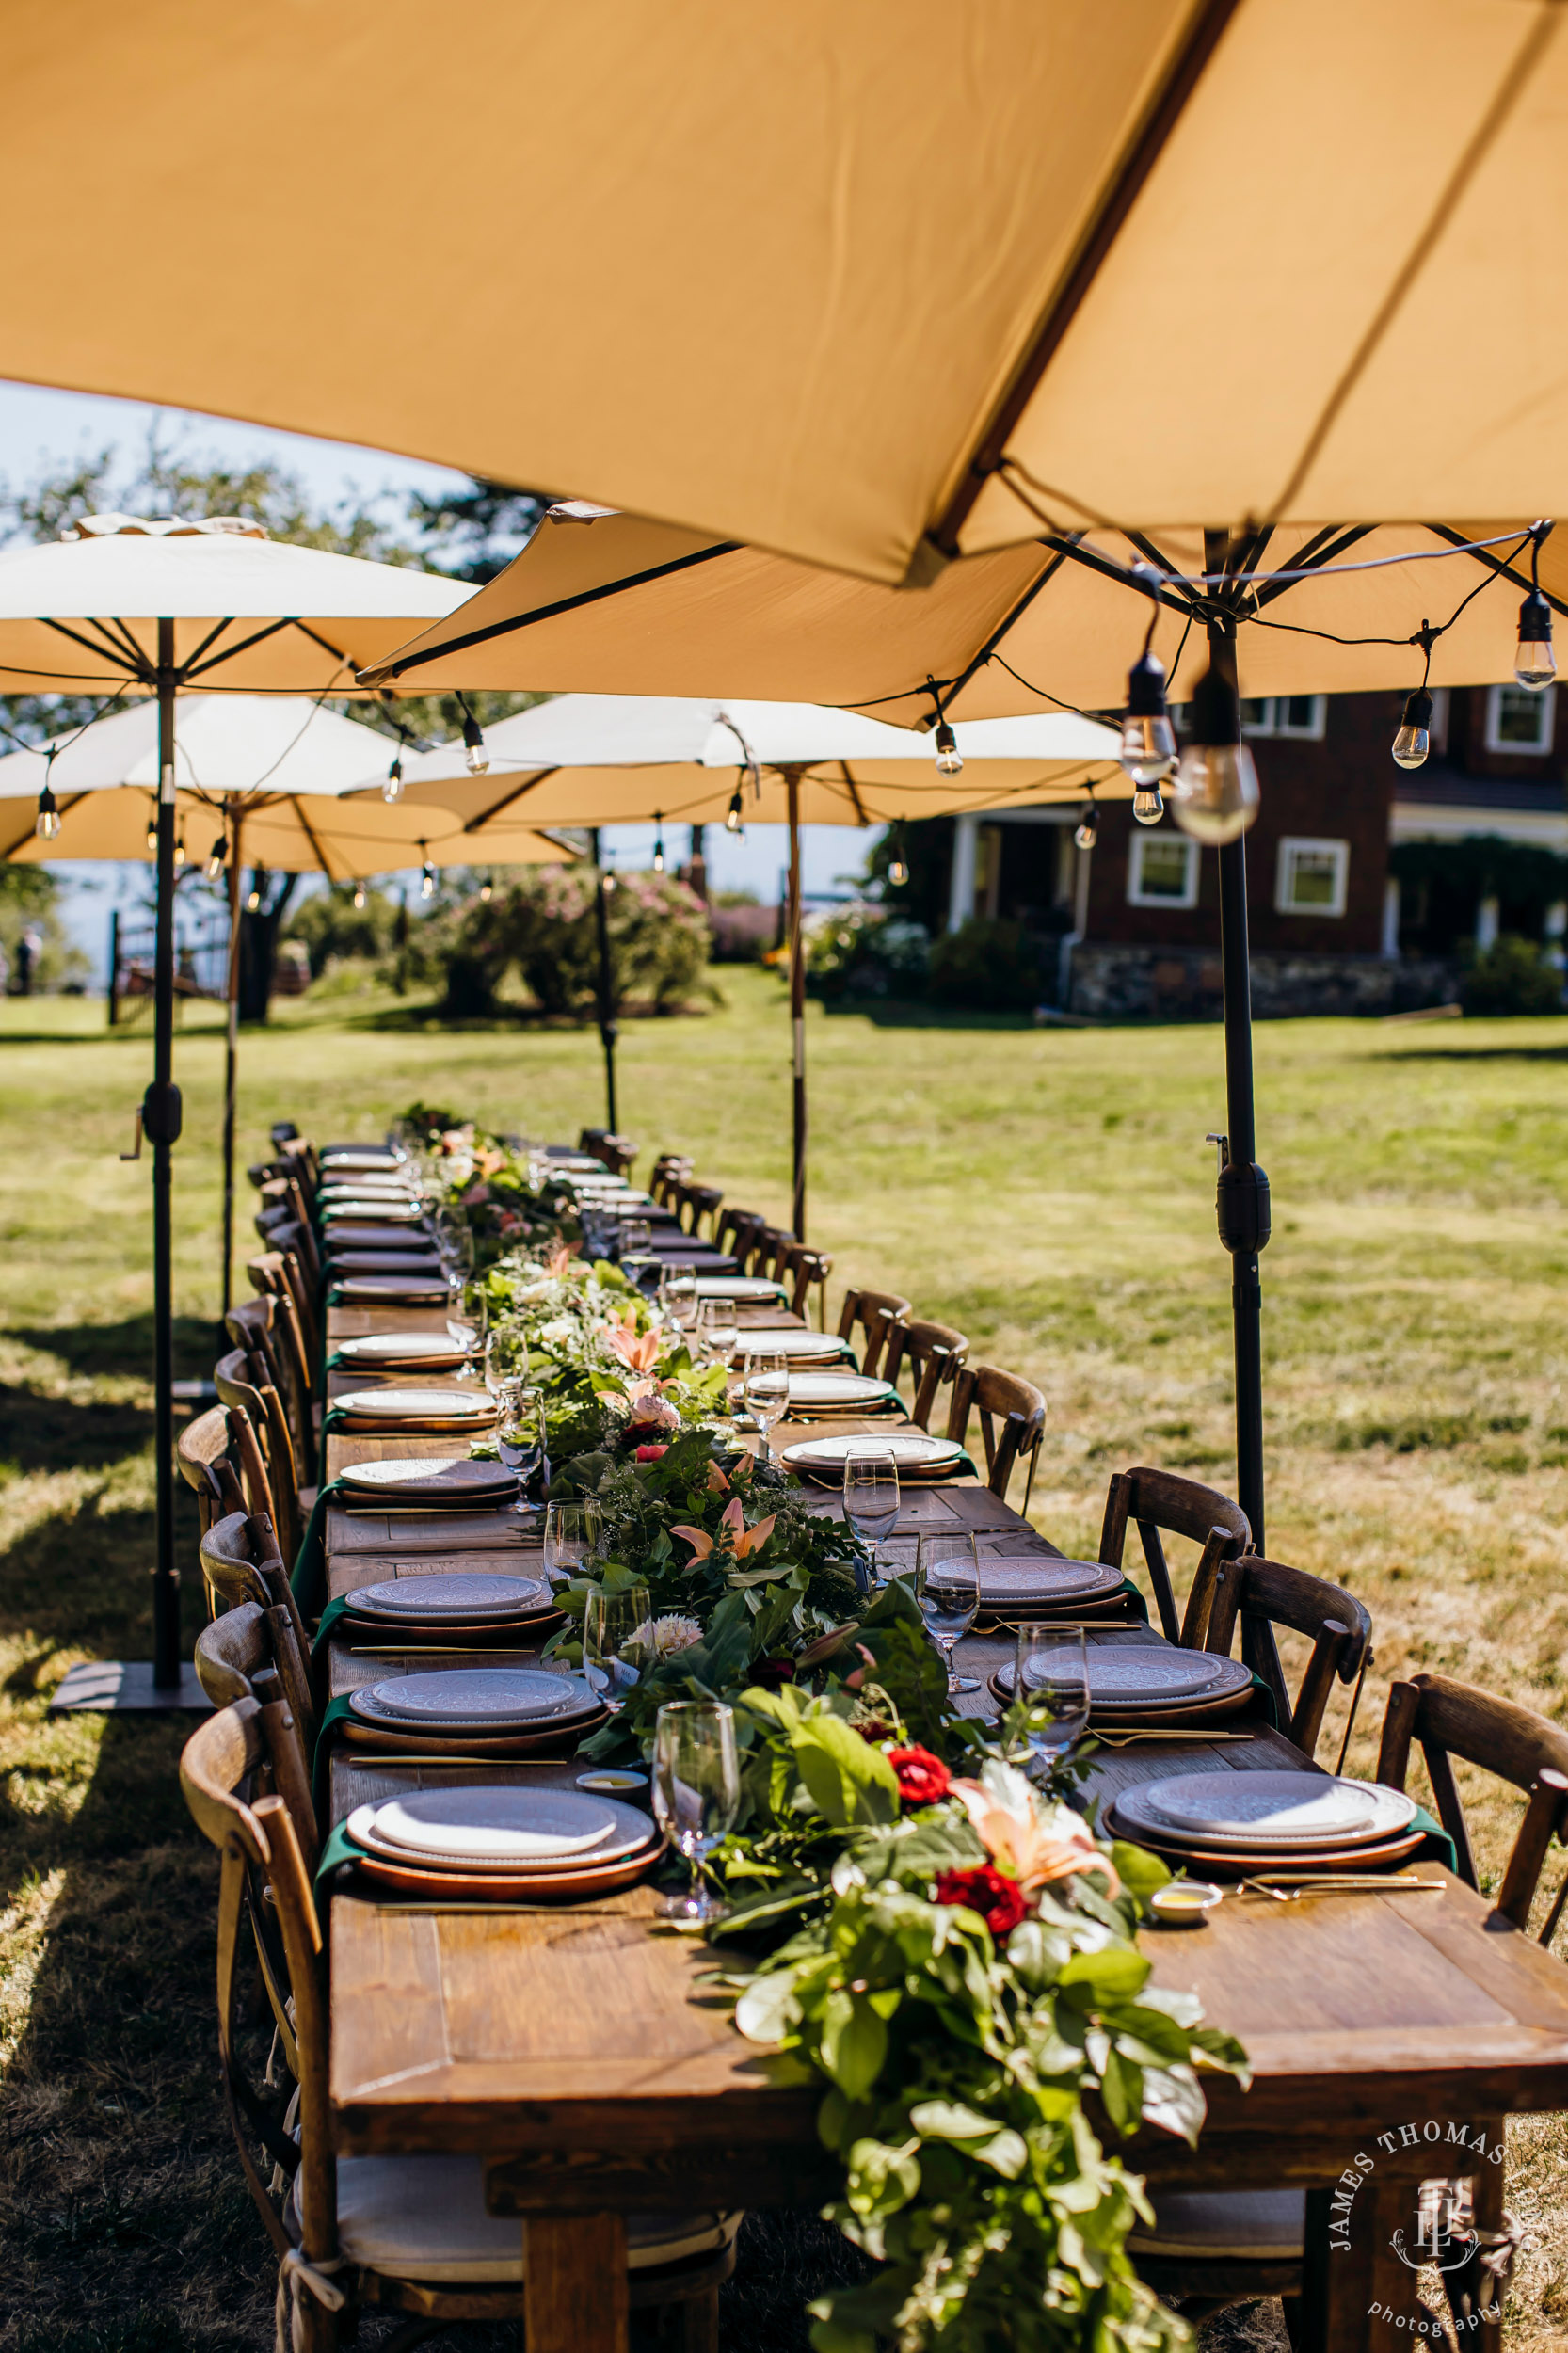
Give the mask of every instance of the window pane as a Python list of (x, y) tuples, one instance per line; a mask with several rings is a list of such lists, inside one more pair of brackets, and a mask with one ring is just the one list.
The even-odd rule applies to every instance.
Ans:
[(1310, 735), (1317, 732), (1319, 697), (1315, 696), (1297, 696), (1277, 699), (1277, 724), (1281, 732)]
[(1299, 908), (1330, 907), (1336, 904), (1338, 860), (1333, 852), (1300, 849), (1291, 852), (1287, 897), (1288, 905)]
[(1141, 843), (1140, 890), (1144, 897), (1179, 900), (1186, 896), (1188, 882), (1188, 844), (1182, 840), (1144, 839)]
[(1552, 697), (1515, 686), (1496, 688), (1496, 703), (1494, 733), (1496, 742), (1528, 750), (1543, 750), (1549, 747), (1549, 724)]
[(1272, 732), (1274, 705), (1272, 698), (1253, 698), (1240, 700), (1241, 722), (1244, 731), (1262, 734)]

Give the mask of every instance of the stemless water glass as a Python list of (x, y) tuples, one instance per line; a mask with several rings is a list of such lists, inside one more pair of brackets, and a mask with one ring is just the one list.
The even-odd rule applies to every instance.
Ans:
[(584, 1661), (586, 1677), (612, 1715), (620, 1713), (652, 1654), (652, 1612), (649, 1590), (646, 1585), (636, 1584), (612, 1592), (598, 1587), (588, 1594), (584, 1629)]
[(1029, 1703), (1032, 1717), (1023, 1731), (1031, 1764), (1049, 1769), (1088, 1728), (1090, 1695), (1084, 1631), (1038, 1621), (1025, 1621), (1018, 1625), (1014, 1659), (1014, 1697)]
[(739, 1337), (737, 1305), (731, 1298), (714, 1297), (702, 1302), (697, 1329), (701, 1353), (712, 1362), (728, 1365), (734, 1355)]
[(461, 1380), (474, 1378), (474, 1360), (482, 1358), (488, 1328), (488, 1293), (484, 1280), (456, 1280), (448, 1283), (447, 1334), (465, 1353), (465, 1362), (456, 1377)]
[(517, 1474), (520, 1489), (514, 1509), (522, 1513), (537, 1507), (534, 1499), (547, 1461), (543, 1395), (520, 1380), (506, 1380), (497, 1399), (497, 1449), (502, 1465)]
[(664, 1897), (658, 1907), (664, 1917), (697, 1929), (722, 1916), (725, 1909), (703, 1885), (702, 1864), (732, 1828), (740, 1802), (740, 1779), (732, 1709), (719, 1702), (680, 1701), (661, 1706), (656, 1721), (652, 1760), (652, 1799), (656, 1819), (687, 1860), (691, 1881), (685, 1895)]
[(979, 1606), (978, 1576), (972, 1538), (962, 1532), (923, 1535), (920, 1539), (917, 1576), (917, 1596), (928, 1630), (948, 1665), (950, 1696), (979, 1689), (978, 1678), (957, 1675), (952, 1670), (952, 1654), (958, 1639), (972, 1626)]
[(896, 1459), (888, 1448), (872, 1446), (846, 1452), (843, 1467), (843, 1509), (846, 1521), (870, 1556), (864, 1578), (856, 1572), (862, 1593), (869, 1592), (876, 1575), (878, 1543), (891, 1535), (900, 1511), (900, 1492)]
[(770, 1455), (770, 1433), (788, 1410), (790, 1379), (786, 1356), (775, 1350), (746, 1348), (744, 1354), (744, 1398), (746, 1409), (762, 1434), (758, 1458), (766, 1462)]
[(551, 1503), (547, 1506), (543, 1541), (543, 1565), (552, 1581), (568, 1582), (597, 1552), (602, 1530), (601, 1506), (592, 1500)]
[(696, 1288), (696, 1271), (695, 1263), (668, 1260), (661, 1268), (658, 1289), (659, 1302), (667, 1319), (677, 1330), (690, 1334), (696, 1323), (699, 1303)]

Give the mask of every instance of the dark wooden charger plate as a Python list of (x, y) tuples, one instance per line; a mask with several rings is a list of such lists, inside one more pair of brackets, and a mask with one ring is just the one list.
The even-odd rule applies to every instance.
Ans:
[(341, 1641), (373, 1641), (382, 1648), (396, 1649), (404, 1643), (416, 1650), (439, 1643), (445, 1638), (458, 1639), (462, 1645), (532, 1649), (540, 1639), (548, 1637), (567, 1623), (564, 1611), (553, 1608), (527, 1616), (509, 1619), (502, 1624), (488, 1621), (467, 1625), (451, 1621), (376, 1620), (346, 1614), (332, 1628), (332, 1639)]
[[(1181, 1705), (1104, 1707), (1091, 1708), (1089, 1732), (1098, 1729), (1108, 1733), (1173, 1727), (1200, 1726), (1235, 1714), (1253, 1701), (1256, 1694), (1251, 1685), (1217, 1698), (1192, 1702)], [(987, 1689), (1004, 1707), (1012, 1704), (1011, 1690), (1000, 1683), (995, 1670), (988, 1679)]]
[(393, 1753), (433, 1754), (449, 1747), (456, 1755), (504, 1759), (537, 1755), (571, 1756), (584, 1738), (600, 1729), (608, 1719), (608, 1711), (601, 1709), (539, 1733), (501, 1737), (464, 1733), (454, 1729), (412, 1730), (405, 1734), (370, 1726), (361, 1720), (345, 1717), (336, 1727), (353, 1748)]
[(1114, 1834), (1199, 1879), (1226, 1883), (1266, 1873), (1287, 1871), (1306, 1874), (1319, 1871), (1375, 1873), (1405, 1860), (1417, 1850), (1427, 1833), (1418, 1825), (1372, 1844), (1342, 1849), (1249, 1852), (1244, 1855), (1225, 1850), (1191, 1848), (1156, 1837), (1141, 1828), (1123, 1830), (1114, 1826), (1114, 1804), (1108, 1809)]
[(655, 1834), (648, 1847), (615, 1862), (553, 1872), (536, 1871), (514, 1876), (498, 1872), (474, 1874), (395, 1865), (356, 1847), (353, 1867), (375, 1881), (407, 1895), (459, 1900), (515, 1900), (561, 1896), (594, 1896), (611, 1893), (633, 1884), (663, 1858), (667, 1841)]

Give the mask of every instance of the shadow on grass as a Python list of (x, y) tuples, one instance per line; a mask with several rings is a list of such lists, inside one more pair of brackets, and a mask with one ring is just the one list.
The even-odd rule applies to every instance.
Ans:
[(827, 1017), (857, 1016), (879, 1028), (955, 1031), (1032, 1031), (1034, 1027), (1032, 1012), (969, 1009), (942, 1006), (916, 1000), (856, 998), (818, 1001)]
[(1568, 1063), (1568, 1045), (1540, 1046), (1504, 1044), (1496, 1046), (1467, 1046), (1416, 1048), (1401, 1051), (1384, 1048), (1368, 1059), (1404, 1063), (1418, 1060), (1447, 1063), (1485, 1063), (1510, 1061), (1547, 1064)]
[(26, 1473), (52, 1473), (79, 1468), (104, 1468), (140, 1449), (153, 1433), (152, 1409), (119, 1403), (72, 1403), (27, 1388), (0, 1385), (0, 1456)]
[[(88, 1377), (128, 1375), (152, 1379), (153, 1351), (153, 1321), (150, 1311), (113, 1322), (17, 1327), (13, 1336), (25, 1345), (56, 1355), (73, 1375)], [(216, 1348), (216, 1324), (212, 1320), (176, 1316), (173, 1330), (176, 1375), (210, 1375)]]

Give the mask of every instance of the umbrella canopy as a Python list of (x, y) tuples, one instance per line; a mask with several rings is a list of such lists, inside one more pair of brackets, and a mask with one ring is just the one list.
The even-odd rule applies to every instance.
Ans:
[[(952, 565), (922, 593), (892, 589), (627, 516), (571, 506), (543, 524), (520, 555), (456, 614), (363, 674), (365, 681), (431, 691), (456, 686), (807, 698), (909, 727), (930, 725), (939, 707), (953, 721), (1074, 709), (1119, 711), (1151, 616), (1175, 698), (1186, 699), (1208, 660), (1199, 579), (1208, 571), (1203, 533), (1062, 535)], [(1235, 613), (1237, 665), (1243, 696), (1358, 691), (1419, 684), (1423, 656), (1412, 643), (1423, 624), (1465, 609), (1432, 648), (1432, 684), (1486, 683), (1512, 677), (1520, 600), (1530, 584), (1527, 522), (1461, 532), (1412, 526), (1315, 534), (1290, 525), (1246, 540), (1250, 568), (1306, 575), (1267, 584)], [(1541, 584), (1557, 612), (1568, 614), (1568, 531), (1541, 550)], [(1479, 553), (1459, 553), (1454, 539), (1496, 541)], [(1158, 581), (1157, 617), (1144, 579)]]
[[(1549, 227), (1563, 213), (1568, 42), (1551, 0), (994, 0), (971, 9), (942, 0), (797, 0), (785, 16), (697, 0), (622, 0), (614, 9), (472, 0), (460, 38), (420, 0), (344, 0), (331, 9), (33, 0), (10, 45), (0, 198), (29, 232), (9, 253), (0, 374), (225, 413), (435, 458), (493, 479), (591, 495), (892, 583), (924, 555), (1032, 534), (1031, 503), (1064, 521), (1154, 524), (1502, 515), (1567, 504), (1568, 323)], [(136, 271), (84, 270), (132, 188), (160, 295), (150, 304)], [(387, 282), (440, 287), (439, 333), (404, 335), (385, 305)], [(75, 68), (85, 56), (116, 101), (82, 137)], [(694, 365), (695, 334), (723, 348)]]

